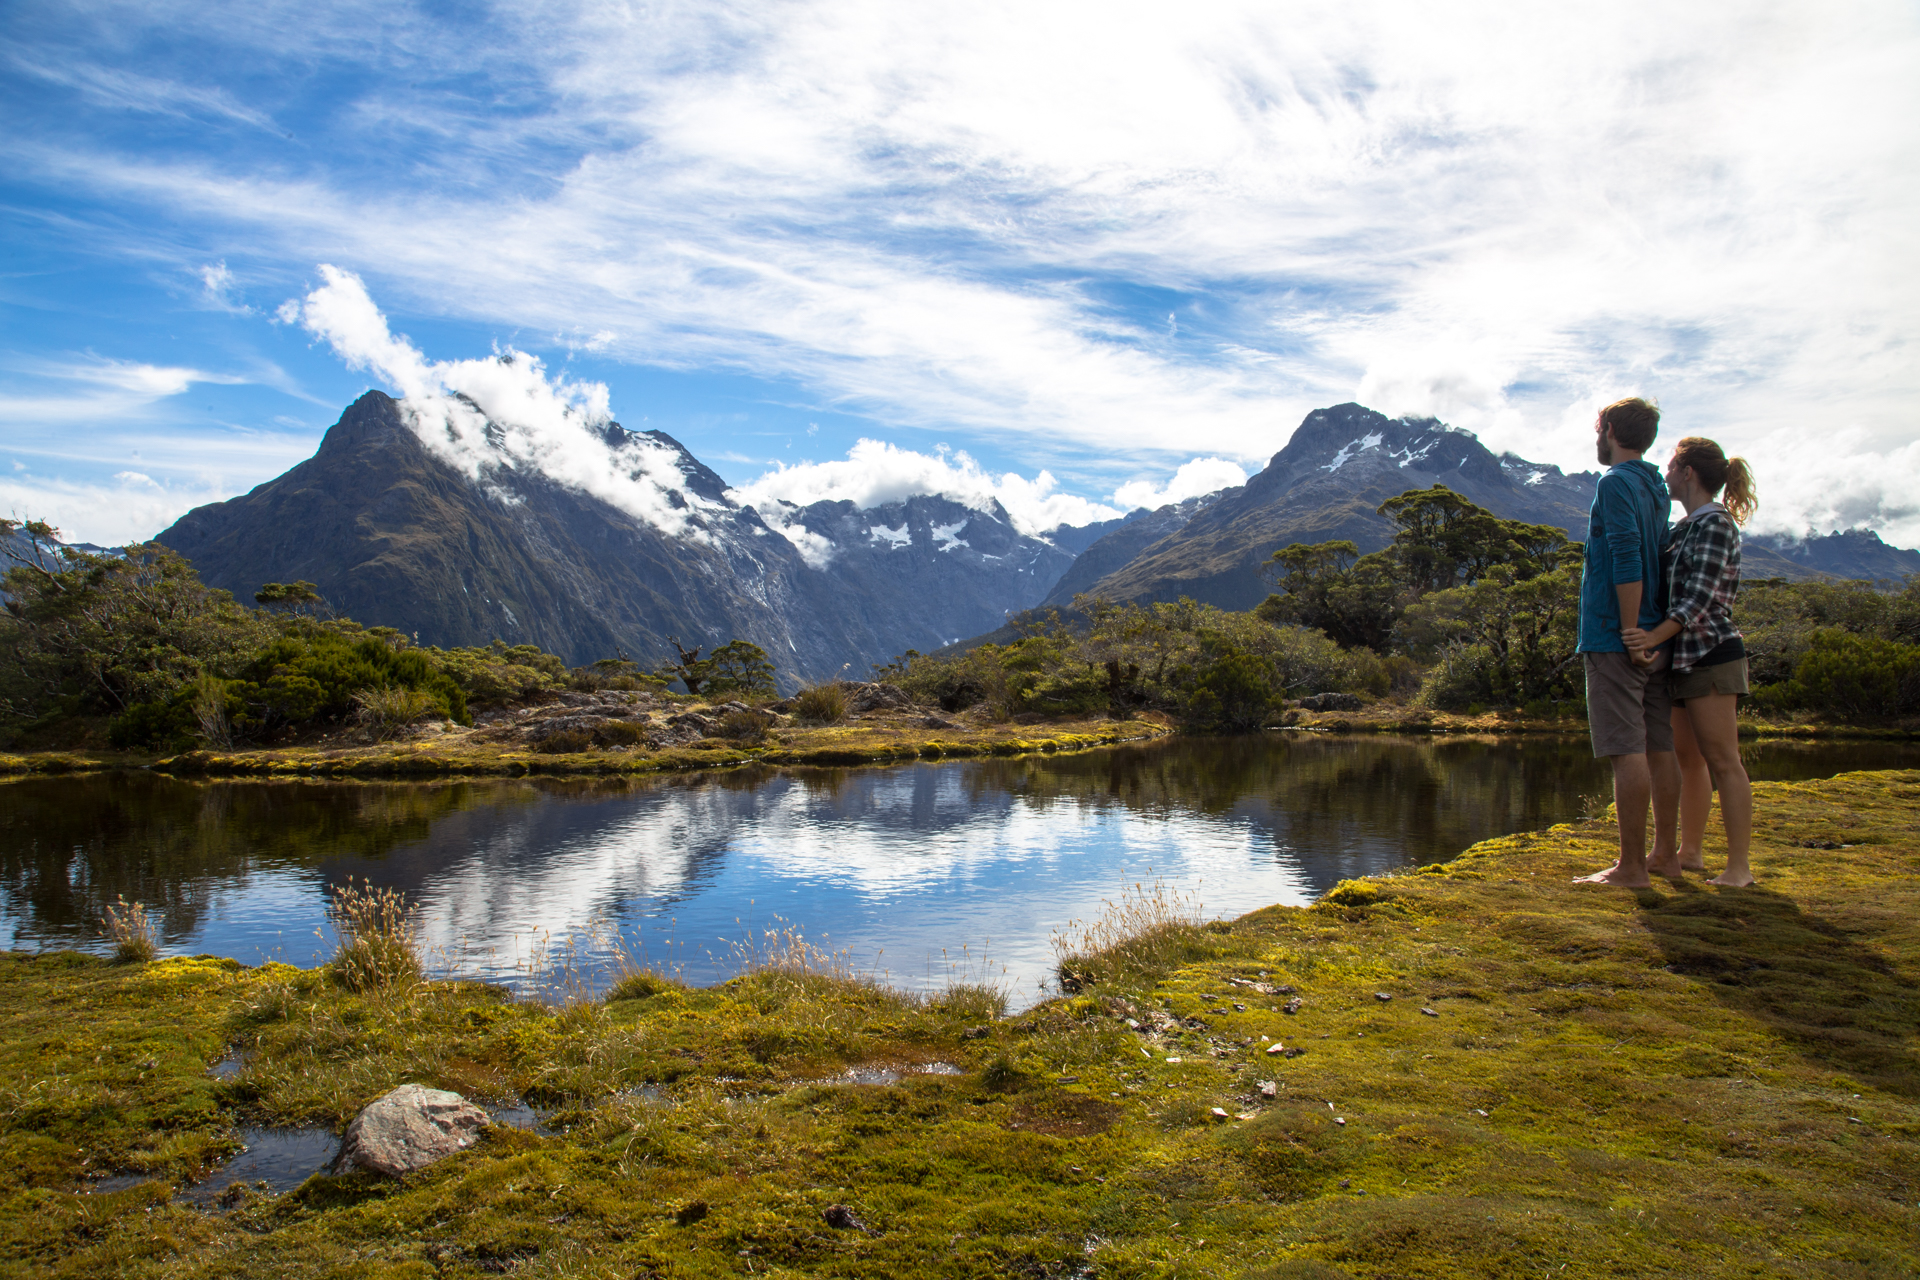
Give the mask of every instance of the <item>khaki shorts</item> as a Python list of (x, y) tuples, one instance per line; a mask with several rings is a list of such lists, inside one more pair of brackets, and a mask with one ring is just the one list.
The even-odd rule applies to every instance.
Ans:
[(1584, 654), (1588, 719), (1595, 758), (1672, 752), (1674, 748), (1670, 716), (1672, 703), (1666, 671), (1667, 653), (1657, 653), (1652, 667), (1639, 667), (1624, 653), (1588, 653)]
[(1670, 697), (1674, 703), (1684, 703), (1691, 699), (1715, 695), (1743, 695), (1749, 692), (1748, 660), (1743, 657), (1733, 661), (1706, 667), (1695, 667), (1685, 672), (1671, 672), (1668, 678)]

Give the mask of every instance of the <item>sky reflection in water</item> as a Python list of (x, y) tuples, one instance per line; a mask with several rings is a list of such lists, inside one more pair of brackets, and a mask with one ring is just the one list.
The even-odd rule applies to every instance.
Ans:
[[(650, 961), (703, 983), (728, 976), (748, 938), (785, 927), (902, 987), (940, 986), (951, 977), (1006, 982), (1017, 1006), (1038, 998), (1052, 959), (1050, 935), (1134, 883), (1160, 878), (1226, 918), (1272, 903), (1307, 903), (1341, 879), (1447, 858), (1479, 839), (1575, 818), (1606, 781), (1582, 740), (1418, 740), (1278, 735), (1242, 740), (1179, 740), (1072, 756), (836, 770), (747, 770), (640, 781), (513, 780), (424, 784), (184, 782), (143, 774), (18, 780), (0, 789), (0, 944), (102, 950), (93, 922), (118, 893), (164, 911), (164, 950), (315, 964), (330, 950), (324, 892), (351, 877), (400, 888), (421, 905), (423, 930), (440, 963), (465, 974), (523, 983), (533, 955), (560, 951), (571, 933), (590, 981), (602, 981), (614, 930)], [(1920, 752), (1894, 743), (1754, 748), (1749, 761), (1757, 778), (1821, 777), (1848, 768), (1914, 766)]]

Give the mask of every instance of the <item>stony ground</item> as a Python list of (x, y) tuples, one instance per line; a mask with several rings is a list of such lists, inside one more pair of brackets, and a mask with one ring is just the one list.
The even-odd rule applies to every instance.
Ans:
[[(1271, 908), (1228, 924), (1150, 928), (1125, 945), (1068, 961), (1078, 991), (1011, 1018), (994, 1018), (992, 993), (960, 986), (936, 1002), (890, 993), (775, 943), (752, 974), (706, 991), (638, 977), (604, 999), (536, 1007), (479, 986), (428, 983), (357, 997), (318, 972), (187, 959), (118, 966), (69, 955), (0, 957), (0, 1274), (98, 1276), (1156, 1276), (1299, 1277), (1601, 1275), (1886, 1277), (1920, 1270), (1920, 772), (1758, 786), (1757, 887), (1723, 891), (1696, 878), (1639, 892), (1574, 888), (1570, 877), (1605, 863), (1615, 833), (1604, 820), (1489, 842), (1423, 873), (1345, 884), (1314, 909)], [(173, 1194), (232, 1148), (234, 1122), (343, 1124), (361, 1104), (406, 1080), (550, 1109), (548, 1134), (496, 1127), (476, 1147), (405, 1180), (317, 1177), (282, 1195), (238, 1193), (226, 1208), (194, 1209)], [(90, 1177), (131, 1172), (150, 1182), (89, 1193)], [(243, 1066), (224, 1080), (207, 1070), (237, 1045)]]

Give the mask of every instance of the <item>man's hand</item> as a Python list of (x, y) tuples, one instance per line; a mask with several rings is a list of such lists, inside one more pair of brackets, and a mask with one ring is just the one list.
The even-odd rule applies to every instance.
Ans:
[(1646, 631), (1636, 626), (1631, 626), (1622, 629), (1620, 633), (1623, 643), (1629, 652), (1643, 652), (1651, 647), (1650, 641)]

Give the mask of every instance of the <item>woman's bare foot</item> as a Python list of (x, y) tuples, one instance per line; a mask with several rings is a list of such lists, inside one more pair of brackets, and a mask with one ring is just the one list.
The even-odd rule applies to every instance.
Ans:
[(1630, 872), (1617, 863), (1606, 870), (1582, 877), (1575, 877), (1574, 884), (1590, 884), (1606, 886), (1642, 888), (1651, 886), (1651, 881), (1646, 871)]
[(1680, 854), (1680, 865), (1683, 871), (1701, 873), (1707, 870), (1702, 853), (1698, 851), (1689, 852), (1683, 849)]
[(1737, 872), (1729, 870), (1712, 879), (1709, 883), (1716, 885), (1728, 887), (1746, 887), (1754, 884), (1755, 880), (1750, 872)]

